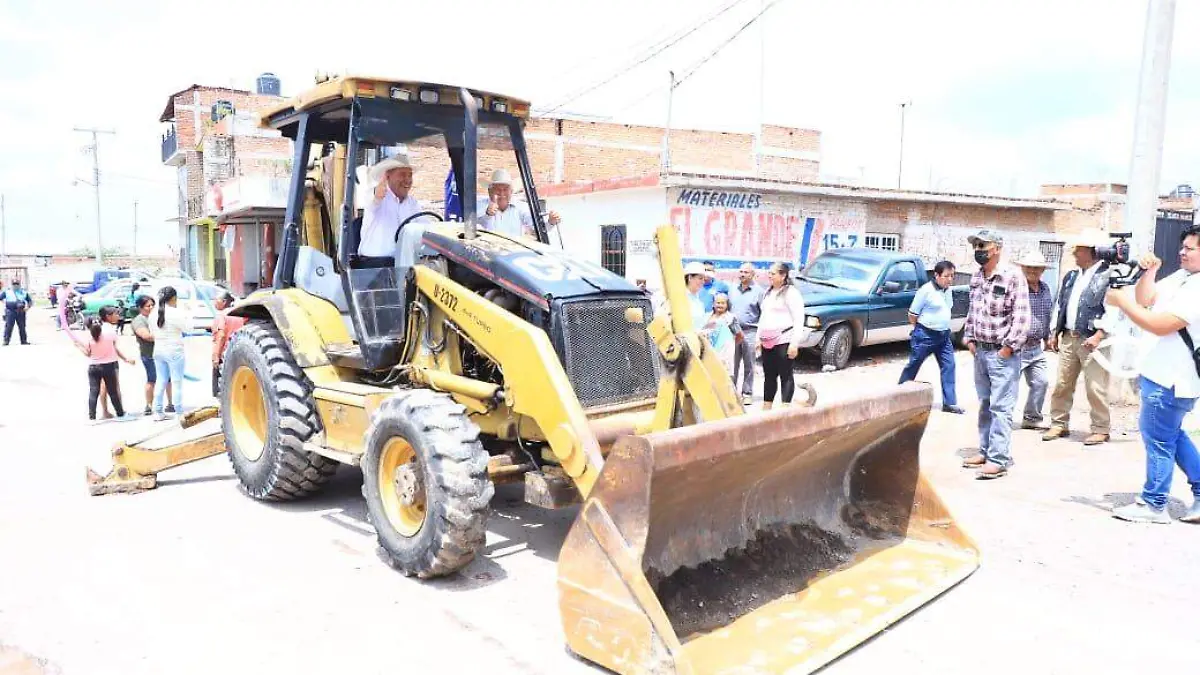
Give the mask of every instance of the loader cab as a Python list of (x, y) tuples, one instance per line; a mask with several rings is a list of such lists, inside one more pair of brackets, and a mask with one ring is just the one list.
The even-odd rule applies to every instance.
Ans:
[[(401, 361), (412, 294), (411, 270), (422, 254), (424, 229), (447, 219), (462, 221), (458, 238), (475, 239), (481, 160), (487, 169), (504, 168), (522, 184), (513, 188), (523, 193), (540, 242), (548, 241), (522, 134), (529, 103), (501, 95), (436, 84), (346, 77), (324, 81), (304, 100), (296, 99), (264, 114), (262, 124), (295, 141), (293, 171), (285, 219), (284, 243), (274, 284), (277, 289), (298, 286), (337, 305), (357, 338), (356, 365), (366, 371), (387, 371)], [(366, 177), (371, 165), (399, 152), (422, 164), (414, 173), (412, 195), (425, 202), (442, 197), (450, 174), (456, 184), (461, 211), (448, 219), (448, 206), (414, 214), (396, 231), (394, 256), (369, 258), (359, 255), (365, 211), (374, 195)], [(445, 169), (435, 172), (424, 168), (441, 161)]]

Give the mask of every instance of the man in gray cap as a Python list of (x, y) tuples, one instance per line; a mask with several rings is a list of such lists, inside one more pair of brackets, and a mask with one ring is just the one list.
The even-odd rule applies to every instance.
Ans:
[(1021, 370), (1020, 350), (1024, 347), (1030, 329), (1031, 317), (1028, 289), (1024, 275), (1014, 266), (1001, 262), (1004, 238), (994, 230), (984, 229), (968, 238), (974, 250), (974, 259), (981, 266), (970, 281), (970, 306), (964, 330), (964, 341), (974, 358), (975, 385), (980, 401), (979, 417), (980, 453), (963, 460), (964, 468), (978, 468), (977, 479), (993, 479), (1005, 476), (1012, 463), (1011, 448), (1012, 413), (1017, 397), (1017, 388)]

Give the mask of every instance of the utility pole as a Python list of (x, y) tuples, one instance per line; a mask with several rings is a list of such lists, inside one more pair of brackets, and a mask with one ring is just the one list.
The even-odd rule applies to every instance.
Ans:
[(670, 149), (669, 142), (672, 118), (673, 93), (675, 88), (675, 78), (673, 70), (669, 72), (668, 108), (664, 137), (662, 168), (663, 174), (670, 170)]
[(101, 218), (100, 185), (100, 174), (98, 154), (98, 134), (104, 134), (115, 135), (115, 131), (92, 128), (80, 128), (76, 127), (73, 131), (91, 134), (92, 140), (89, 150), (93, 158), (93, 183), (95, 195), (97, 238), (97, 247), (95, 257), (97, 266), (103, 266), (103, 252)]
[(1144, 37), (1126, 206), (1125, 229), (1131, 231), (1135, 248), (1141, 252), (1152, 253), (1154, 249), (1158, 193), (1165, 128), (1165, 121), (1175, 6), (1175, 0), (1149, 0)]
[(911, 101), (899, 103), (900, 111), (900, 126), (899, 149), (898, 177), (897, 182), (897, 189), (901, 189), (902, 180), (904, 145), (905, 119), (906, 108), (911, 105)]
[[(758, 127), (755, 137), (756, 145), (754, 159), (755, 176), (761, 176), (761, 165), (764, 148), (763, 137), (763, 127), (765, 120), (765, 21), (758, 22), (760, 48), (759, 53), (759, 80)], [(766, 0), (760, 0), (760, 17), (766, 10)]]
[(135, 198), (133, 202), (133, 256), (137, 257), (137, 252), (138, 222), (137, 211), (138, 202)]
[(0, 261), (7, 259), (6, 233), (5, 196), (0, 193)]

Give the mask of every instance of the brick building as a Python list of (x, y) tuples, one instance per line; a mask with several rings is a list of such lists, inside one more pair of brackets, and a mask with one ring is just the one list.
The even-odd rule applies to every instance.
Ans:
[[(644, 278), (652, 286), (658, 286), (658, 266), (653, 247), (653, 229), (668, 222), (680, 232), (684, 260), (713, 260), (723, 278), (734, 279), (737, 266), (748, 261), (763, 269), (776, 260), (802, 266), (830, 247), (863, 246), (917, 253), (930, 264), (948, 258), (966, 272), (976, 268), (966, 240), (970, 234), (986, 226), (1003, 231), (1010, 256), (1028, 249), (1040, 249), (1057, 265), (1063, 242), (1054, 232), (1055, 215), (1072, 207), (1050, 199), (1023, 199), (882, 189), (760, 178), (672, 171), (631, 178), (561, 184), (539, 188), (539, 195), (564, 218), (562, 245), (574, 254), (634, 278)], [(1057, 279), (1055, 268), (1046, 277)]]
[[(260, 194), (263, 190), (238, 188), (237, 184), (247, 180), (256, 181), (286, 180), (291, 170), (291, 142), (272, 130), (259, 129), (256, 111), (278, 102), (279, 96), (266, 91), (278, 91), (278, 80), (272, 86), (267, 74), (259, 79), (260, 90), (254, 93), (239, 89), (193, 85), (169, 96), (159, 121), (169, 125), (162, 138), (161, 162), (177, 168), (177, 191), (180, 265), (183, 270), (198, 278), (230, 282), (229, 252), (232, 245), (250, 238), (257, 242), (256, 256), (265, 250), (268, 264), (278, 236), (280, 215), (272, 212), (270, 221), (251, 221), (248, 225), (253, 231), (239, 232), (227, 237), (221, 217), (224, 207), (222, 193), (236, 191), (240, 194)], [(260, 269), (251, 273), (257, 285), (267, 270)], [(269, 208), (276, 204), (262, 204)]]
[[(525, 130), (526, 145), (538, 190), (555, 184), (600, 180), (657, 173), (663, 166), (665, 129), (658, 127), (574, 120), (566, 118), (542, 117), (529, 120)], [(798, 181), (815, 180), (819, 172), (820, 131), (768, 125), (762, 128), (761, 152), (755, 153), (755, 137), (751, 134), (674, 128), (670, 134), (670, 167), (678, 171)], [(444, 182), (450, 166), (444, 145), (440, 140), (429, 140), (404, 147), (414, 165), (414, 195), (425, 204), (441, 204)], [(479, 153), (479, 194), (485, 194), (487, 179), (495, 168), (505, 168), (517, 176), (511, 148), (505, 138), (492, 143), (482, 142)]]

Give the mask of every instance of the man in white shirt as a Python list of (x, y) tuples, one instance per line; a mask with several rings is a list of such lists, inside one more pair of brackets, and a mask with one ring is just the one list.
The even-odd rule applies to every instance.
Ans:
[(402, 155), (385, 159), (371, 167), (369, 174), (369, 184), (374, 185), (372, 200), (365, 205), (358, 249), (360, 259), (390, 266), (395, 255), (397, 233), (404, 220), (421, 210), (418, 202), (409, 194), (413, 183), (413, 171), (406, 156)]
[(1097, 229), (1082, 232), (1069, 246), (1078, 269), (1068, 273), (1064, 279), (1046, 348), (1059, 352), (1057, 374), (1050, 404), (1050, 427), (1041, 438), (1046, 441), (1067, 437), (1078, 377), (1082, 374), (1089, 405), (1090, 433), (1084, 440), (1084, 445), (1097, 445), (1109, 441), (1111, 416), (1108, 398), (1109, 374), (1093, 356), (1106, 335), (1097, 325), (1105, 315), (1104, 296), (1108, 288), (1109, 271), (1107, 264), (1097, 257), (1095, 247), (1109, 244), (1111, 239)]
[(1200, 343), (1200, 226), (1192, 226), (1183, 233), (1180, 251), (1181, 269), (1157, 283), (1155, 278), (1162, 261), (1152, 254), (1144, 255), (1139, 264), (1145, 272), (1136, 285), (1134, 295), (1121, 290), (1109, 290), (1106, 298), (1109, 304), (1125, 312), (1131, 321), (1144, 330), (1139, 359), (1141, 404), (1139, 425), (1147, 455), (1147, 477), (1141, 496), (1130, 505), (1113, 509), (1113, 517), (1134, 522), (1170, 523), (1166, 508), (1174, 468), (1177, 464), (1187, 478), (1195, 501), (1180, 521), (1200, 523), (1200, 451), (1182, 427), (1184, 417), (1193, 410), (1200, 393), (1200, 367), (1193, 349)]
[[(535, 238), (536, 234), (532, 217), (528, 210), (512, 202), (512, 177), (506, 169), (496, 169), (492, 174), (488, 189), (488, 202), (479, 218), (478, 224), (481, 228), (515, 238), (524, 237)], [(552, 210), (548, 215), (548, 224), (551, 229), (560, 223), (560, 216)]]

